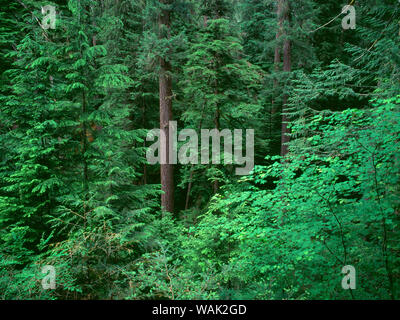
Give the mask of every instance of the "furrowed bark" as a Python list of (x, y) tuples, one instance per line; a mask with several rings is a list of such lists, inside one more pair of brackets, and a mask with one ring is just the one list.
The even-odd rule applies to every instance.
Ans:
[[(165, 145), (161, 147), (166, 154), (167, 163), (169, 159), (170, 144), (173, 141), (169, 141), (169, 123), (172, 119), (172, 90), (171, 65), (166, 57), (160, 57), (159, 60), (160, 65), (159, 84), (160, 114), (160, 129), (164, 132), (166, 139)], [(161, 206), (163, 211), (172, 212), (174, 211), (174, 193), (173, 170), (173, 165), (169, 163), (165, 164), (161, 164), (161, 170), (160, 174), (161, 178), (161, 185), (163, 193), (161, 196)], [(160, 38), (169, 37), (170, 31), (170, 13), (169, 9), (162, 8), (159, 18), (159, 24)], [(172, 2), (169, 0), (160, 0), (161, 5), (167, 5)]]

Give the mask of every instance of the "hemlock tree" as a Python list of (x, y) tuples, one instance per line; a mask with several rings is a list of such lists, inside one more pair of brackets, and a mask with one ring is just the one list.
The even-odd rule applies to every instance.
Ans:
[[(207, 1), (199, 7), (201, 13), (197, 16), (196, 25), (196, 31), (188, 45), (188, 58), (184, 70), (184, 74), (180, 84), (183, 88), (182, 117), (186, 127), (192, 128), (199, 132), (203, 129), (215, 129), (219, 131), (232, 128), (260, 128), (261, 122), (260, 105), (258, 99), (258, 95), (261, 86), (262, 70), (253, 65), (245, 59), (238, 30), (229, 20), (229, 9), (227, 3), (218, 1), (214, 2)], [(185, 179), (181, 184), (182, 188), (188, 182), (185, 205), (188, 210), (189, 198), (206, 203), (208, 199), (201, 190), (206, 189), (208, 184), (212, 184), (212, 191), (208, 197), (217, 192), (220, 186), (228, 182), (233, 176), (232, 167), (228, 171), (219, 166), (200, 164), (200, 158), (198, 163), (183, 169)], [(225, 160), (221, 154), (220, 159), (222, 164)], [(252, 121), (247, 121), (251, 114)], [(194, 179), (197, 183), (193, 184)]]
[(172, 143), (169, 139), (169, 131), (170, 133), (169, 123), (172, 119), (172, 101), (173, 97), (172, 88), (172, 81), (170, 55), (170, 43), (169, 43), (171, 23), (171, 6), (174, 2), (171, 0), (160, 0), (160, 11), (158, 20), (159, 28), (159, 38), (164, 47), (159, 59), (160, 68), (159, 75), (159, 88), (160, 110), (160, 129), (164, 134), (166, 138), (165, 144), (161, 146), (160, 153), (160, 159), (167, 159), (168, 163), (164, 164), (161, 164), (161, 185), (163, 193), (161, 196), (161, 203), (162, 209), (168, 212), (174, 212), (174, 190), (173, 169), (173, 165), (170, 161), (170, 147)]

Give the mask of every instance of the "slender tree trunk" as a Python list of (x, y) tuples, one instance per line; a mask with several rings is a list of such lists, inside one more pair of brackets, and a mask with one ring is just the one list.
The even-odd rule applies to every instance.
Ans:
[[(217, 103), (216, 110), (214, 116), (214, 126), (216, 130), (220, 130), (220, 123), (221, 111), (218, 104)], [(213, 189), (215, 195), (218, 192), (219, 188), (219, 182), (220, 181), (216, 180), (213, 183)], [(216, 79), (215, 84), (215, 96), (218, 96), (219, 92), (218, 87), (218, 82)], [(219, 19), (220, 18), (220, 14), (219, 14), (221, 10), (217, 9), (215, 13), (215, 19)], [(208, 18), (206, 15), (204, 18), (204, 27), (206, 28), (208, 25)], [(219, 56), (217, 53), (215, 57), (218, 65), (219, 63)]]
[[(143, 165), (143, 170), (142, 183), (143, 185), (147, 185), (147, 165), (145, 162)], [(144, 101), (143, 100), (142, 111), (142, 127), (145, 128), (146, 126), (146, 110)], [(144, 140), (143, 145), (144, 149), (146, 147), (146, 143)]]
[[(82, 127), (83, 127), (82, 138), (82, 150), (83, 172), (83, 185), (85, 201), (84, 206), (84, 211), (86, 214), (86, 201), (88, 200), (89, 182), (88, 184), (89, 179), (88, 174), (88, 165), (86, 157), (86, 155), (88, 147), (88, 131), (87, 124), (86, 120), (83, 120)], [(84, 91), (82, 93), (82, 111), (81, 109), (82, 116), (86, 117), (85, 115), (87, 111), (87, 108), (86, 95)]]
[[(165, 146), (160, 146), (166, 154), (167, 163), (169, 161), (170, 144), (173, 141), (169, 141), (169, 123), (172, 119), (172, 90), (171, 67), (170, 62), (164, 57), (160, 57), (159, 93), (160, 103), (160, 129), (164, 132), (166, 139)], [(163, 193), (161, 197), (161, 206), (163, 211), (172, 212), (174, 211), (174, 193), (173, 170), (173, 165), (169, 163), (167, 164), (161, 164), (161, 184)], [(170, 27), (170, 11), (163, 8), (159, 18), (159, 24), (160, 38), (169, 37)], [(169, 0), (160, 0), (161, 5), (166, 5), (172, 2)]]
[[(190, 193), (192, 188), (192, 183), (194, 171), (194, 166), (193, 164), (191, 165), (189, 181), (188, 186), (185, 204), (185, 210), (188, 210), (189, 206)], [(199, 123), (198, 128), (198, 132), (200, 132), (202, 128), (202, 124), (204, 115), (205, 107), (206, 106), (204, 102), (203, 106)]]
[[(218, 105), (215, 114), (214, 121), (215, 129), (219, 131), (220, 129), (220, 109)], [(213, 189), (215, 195), (218, 192), (219, 188), (219, 181), (217, 180), (215, 180), (213, 184)], [(216, 94), (218, 94), (218, 90), (216, 90)]]

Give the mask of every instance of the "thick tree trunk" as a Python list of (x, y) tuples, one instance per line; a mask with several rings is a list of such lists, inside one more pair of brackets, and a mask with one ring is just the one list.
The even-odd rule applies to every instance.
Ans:
[(277, 7), (277, 11), (278, 27), (276, 34), (276, 43), (274, 57), (274, 68), (275, 76), (273, 82), (273, 95), (271, 103), (272, 104), (271, 108), (270, 119), (270, 135), (272, 138), (272, 133), (275, 126), (274, 125), (275, 114), (277, 113), (277, 109), (275, 98), (277, 92), (278, 84), (279, 86), (278, 76), (281, 60), (281, 47), (280, 40), (282, 33), (283, 24), (282, 13), (282, 1), (278, 1)]
[[(174, 211), (174, 193), (173, 170), (173, 165), (169, 163), (169, 159), (170, 145), (173, 141), (169, 141), (169, 123), (172, 119), (172, 90), (171, 67), (170, 62), (164, 57), (160, 57), (159, 93), (160, 105), (160, 128), (164, 133), (166, 138), (165, 145), (160, 147), (162, 148), (166, 154), (167, 164), (161, 164), (161, 184), (163, 193), (161, 197), (161, 206), (163, 211), (172, 212)], [(160, 38), (169, 37), (170, 21), (170, 12), (166, 9), (162, 9), (159, 19)], [(172, 1), (166, 0), (159, 0), (164, 5), (168, 4)]]
[[(282, 124), (281, 137), (282, 135), (281, 142), (281, 156), (286, 156), (288, 152), (288, 144), (290, 140), (289, 135), (290, 131), (288, 127), (288, 122), (289, 120), (285, 114), (287, 110), (287, 95), (285, 94), (283, 99), (282, 112)], [(283, 48), (283, 72), (291, 72), (291, 45), (290, 40), (286, 38), (286, 32), (284, 26), (282, 29), (282, 34), (285, 38)], [(289, 24), (290, 20), (290, 9), (288, 0), (279, 0), (280, 4), (282, 7), (282, 17), (278, 18), (283, 21), (283, 24)]]
[[(282, 34), (283, 24), (282, 5), (282, 1), (280, 0), (278, 1), (277, 10), (278, 28), (276, 34), (276, 43), (274, 57), (274, 70), (276, 73), (279, 72), (279, 69), (281, 61), (281, 50), (280, 46), (281, 46), (279, 39), (280, 40)], [(274, 89), (275, 87), (275, 90), (279, 83), (278, 84), (278, 80), (275, 76), (274, 81)], [(274, 104), (274, 99), (273, 101), (273, 106)], [(274, 108), (273, 111), (275, 111)]]
[[(288, 144), (290, 141), (290, 129), (288, 128), (288, 124), (289, 120), (286, 115), (285, 113), (287, 110), (287, 100), (288, 98), (286, 94), (284, 96), (282, 110), (282, 129), (281, 152), (281, 156), (286, 156), (288, 152)], [(290, 41), (285, 41), (284, 48), (284, 71), (286, 72), (290, 72), (291, 70), (291, 57), (290, 59), (291, 51), (291, 46)]]

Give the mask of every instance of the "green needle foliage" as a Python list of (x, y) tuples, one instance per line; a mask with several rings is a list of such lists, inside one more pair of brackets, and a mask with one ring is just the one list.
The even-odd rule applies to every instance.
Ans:
[[(400, 299), (400, 160), (399, 31), (400, 5), (391, 1), (365, 1), (354, 4), (357, 17), (356, 29), (344, 30), (341, 25), (342, 4), (332, 0), (234, 0), (170, 0), (74, 0), (43, 3), (31, 0), (1, 1), (0, 32), (0, 299)], [(148, 131), (160, 127), (160, 83), (167, 78), (172, 80), (172, 114), (180, 129), (255, 129), (255, 168), (248, 176), (235, 176), (234, 165), (205, 165), (174, 165), (175, 211), (167, 214), (161, 207), (160, 166), (147, 164)], [(355, 266), (357, 289), (343, 290), (341, 269), (347, 265)], [(56, 9), (56, 29), (43, 29), (41, 8), (52, 4)], [(44, 290), (42, 268), (47, 264), (56, 269), (56, 289)], [(287, 155), (280, 157), (282, 136), (286, 131), (290, 136)], [(282, 130), (282, 115), (289, 123), (289, 130)], [(170, 13), (170, 22), (161, 24), (166, 12)]]

